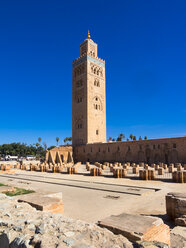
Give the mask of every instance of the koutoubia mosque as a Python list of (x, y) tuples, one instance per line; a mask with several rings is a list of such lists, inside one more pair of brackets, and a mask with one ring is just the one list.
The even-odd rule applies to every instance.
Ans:
[(132, 141), (107, 142), (106, 135), (106, 100), (105, 67), (105, 61), (98, 57), (98, 51), (97, 44), (91, 39), (89, 31), (87, 37), (80, 45), (80, 56), (72, 62), (72, 146), (63, 146), (57, 147), (47, 152), (46, 159), (48, 162), (55, 163), (68, 162), (73, 160), (76, 162), (97, 162), (135, 162), (156, 163), (160, 162), (167, 163), (186, 163), (186, 137), (155, 139)]

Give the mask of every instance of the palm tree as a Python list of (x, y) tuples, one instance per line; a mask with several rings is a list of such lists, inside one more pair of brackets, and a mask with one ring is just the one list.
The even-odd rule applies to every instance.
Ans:
[(64, 144), (65, 143), (68, 141), (68, 137), (67, 136), (64, 140)]
[(58, 146), (59, 138), (60, 137), (56, 137), (57, 146)]
[(147, 136), (145, 136), (144, 139), (147, 140)]
[(125, 136), (122, 132), (119, 137), (121, 138), (121, 142), (124, 138), (125, 140)]
[(38, 143), (35, 144), (37, 148), (41, 145)]
[(133, 134), (130, 134), (130, 139), (133, 140)]
[(136, 136), (133, 136), (133, 141), (135, 141), (136, 140)]
[(40, 142), (41, 144), (41, 140), (42, 140), (40, 136), (38, 139), (39, 144)]

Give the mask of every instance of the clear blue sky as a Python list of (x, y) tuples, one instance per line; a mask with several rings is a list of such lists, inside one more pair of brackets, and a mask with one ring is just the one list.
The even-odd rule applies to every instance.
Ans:
[(107, 128), (107, 136), (115, 137), (121, 132), (128, 136), (132, 133), (138, 137), (146, 135), (150, 138), (186, 136), (186, 0), (168, 0), (122, 0), (118, 1), (104, 0), (85, 1), (37, 0), (0, 0), (0, 101), (1, 105), (0, 116), (0, 143), (8, 143), (16, 141), (24, 142), (28, 144), (35, 143), (39, 137), (49, 145), (55, 144), (56, 135), (60, 138), (60, 144), (65, 136), (71, 136), (72, 61), (79, 56), (79, 45), (86, 37), (88, 28), (92, 38), (98, 45), (98, 56), (106, 60)]

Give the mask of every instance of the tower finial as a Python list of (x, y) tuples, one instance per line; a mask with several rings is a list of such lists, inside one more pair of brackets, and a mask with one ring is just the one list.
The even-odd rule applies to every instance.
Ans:
[(90, 33), (88, 29), (87, 39), (90, 39)]

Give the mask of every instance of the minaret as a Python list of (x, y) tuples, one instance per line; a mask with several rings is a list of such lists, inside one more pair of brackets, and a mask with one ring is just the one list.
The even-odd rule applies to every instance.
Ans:
[(105, 61), (97, 57), (97, 44), (90, 38), (90, 34), (88, 30), (88, 35), (84, 42), (80, 46), (80, 57), (73, 61), (72, 84), (72, 144), (77, 145), (100, 142), (106, 142), (106, 108), (105, 85)]

